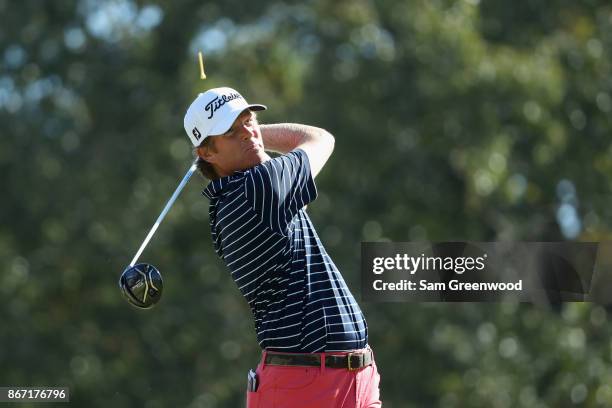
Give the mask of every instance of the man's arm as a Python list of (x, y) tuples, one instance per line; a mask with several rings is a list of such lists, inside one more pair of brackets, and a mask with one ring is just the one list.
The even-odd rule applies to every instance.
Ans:
[(311, 126), (296, 124), (285, 123), (283, 124), (272, 124), (260, 126), (265, 149), (268, 150), (285, 154), (295, 149), (299, 148), (305, 151), (309, 160), (313, 179), (319, 173), (331, 155), (334, 147), (334, 137), (328, 132), (323, 129)]

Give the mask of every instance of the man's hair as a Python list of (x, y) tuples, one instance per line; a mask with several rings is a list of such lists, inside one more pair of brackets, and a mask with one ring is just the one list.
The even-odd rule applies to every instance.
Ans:
[[(220, 178), (214, 168), (212, 164), (208, 162), (198, 155), (197, 147), (193, 149), (194, 158), (197, 158), (196, 165), (199, 172), (202, 176), (210, 180), (215, 180)], [(199, 147), (206, 147), (214, 150), (214, 146), (212, 141), (212, 137), (207, 137), (204, 141)]]

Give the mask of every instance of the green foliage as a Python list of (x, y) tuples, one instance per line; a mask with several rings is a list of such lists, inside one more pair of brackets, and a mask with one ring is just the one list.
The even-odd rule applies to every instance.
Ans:
[[(608, 192), (612, 186), (612, 146), (610, 137), (612, 102), (612, 8), (607, 2), (531, 1), (518, 4), (501, 1), (397, 1), (221, 2), (63, 1), (45, 2), (0, 0), (0, 177), (4, 199), (0, 201), (0, 385), (70, 385), (73, 405), (100, 407), (234, 407), (243, 405), (246, 371), (256, 363), (259, 352), (247, 307), (211, 246), (206, 201), (199, 193), (206, 182), (194, 177), (141, 258), (156, 265), (164, 274), (166, 289), (163, 301), (150, 312), (135, 311), (121, 299), (115, 283), (192, 159), (181, 125), (185, 106), (204, 88), (225, 84), (241, 90), (249, 100), (266, 103), (271, 109), (259, 116), (265, 122), (301, 122), (324, 127), (336, 136), (336, 153), (317, 180), (321, 197), (308, 208), (323, 241), (357, 295), (360, 240), (609, 240), (611, 236)], [(515, 304), (363, 304), (381, 373), (383, 400), (386, 407), (515, 407), (611, 406), (612, 402), (608, 312), (604, 307), (573, 303), (550, 309)], [(209, 80), (199, 80), (195, 54), (202, 48)]]

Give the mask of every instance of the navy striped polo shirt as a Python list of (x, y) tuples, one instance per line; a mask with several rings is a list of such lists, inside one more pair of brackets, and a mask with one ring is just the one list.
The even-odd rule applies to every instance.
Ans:
[(303, 150), (297, 149), (287, 154), (277, 157), (254, 167), (211, 182), (202, 193), (210, 199), (210, 224), (215, 251), (228, 267), (235, 282), (248, 303), (253, 315), (258, 342), (263, 349), (294, 352), (346, 351), (367, 347), (367, 326), (361, 311), (337, 268), (323, 246), (304, 207), (315, 199), (317, 194), (307, 155)]

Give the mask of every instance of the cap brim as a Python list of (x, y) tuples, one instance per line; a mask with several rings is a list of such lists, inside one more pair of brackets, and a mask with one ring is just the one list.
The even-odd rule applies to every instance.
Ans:
[(216, 136), (221, 135), (227, 132), (231, 127), (233, 123), (239, 115), (247, 109), (254, 111), (260, 111), (268, 109), (265, 105), (257, 104), (250, 104), (245, 107), (241, 107), (238, 109), (233, 110), (227, 115), (214, 127), (209, 132), (208, 136)]

